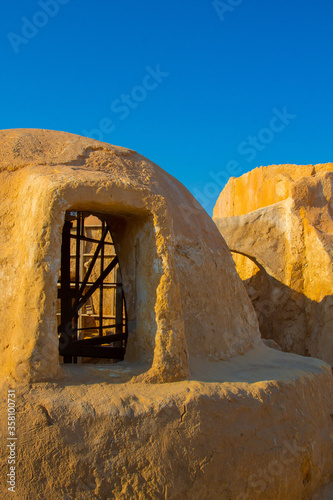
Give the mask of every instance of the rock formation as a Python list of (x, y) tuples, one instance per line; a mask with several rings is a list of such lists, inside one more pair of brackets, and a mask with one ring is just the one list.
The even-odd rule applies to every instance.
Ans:
[(333, 163), (313, 165), (275, 165), (257, 168), (239, 178), (231, 178), (221, 194), (214, 209), (214, 220), (233, 253), (237, 269), (245, 284), (259, 318), (261, 332), (264, 338), (275, 340), (284, 350), (320, 358), (333, 365), (333, 202), (332, 197)]
[[(333, 387), (330, 367), (322, 361), (270, 349), (262, 343), (256, 315), (224, 240), (210, 217), (197, 204), (195, 221), (188, 222), (188, 213), (193, 211), (194, 199), (183, 186), (159, 167), (133, 151), (66, 133), (36, 130), (0, 131), (1, 218), (0, 235), (0, 342), (0, 434), (4, 437), (0, 442), (0, 496), (5, 499), (14, 497), (7, 484), (9, 446), (15, 449), (14, 479), (16, 498), (64, 499), (68, 500), (187, 499), (219, 498), (280, 500), (288, 498), (309, 498), (317, 488), (333, 478), (332, 411)], [(64, 298), (64, 261), (69, 262), (68, 276), (75, 270), (70, 261), (71, 239), (66, 232), (79, 211), (81, 219), (93, 215), (112, 228), (112, 239), (120, 266), (127, 310), (128, 332), (125, 361), (107, 364), (59, 364), (56, 307), (57, 300), (61, 301), (61, 308), (72, 304), (78, 291)], [(9, 407), (11, 428), (16, 409), (15, 442), (8, 428)], [(57, 299), (57, 282), (61, 266), (60, 295)]]

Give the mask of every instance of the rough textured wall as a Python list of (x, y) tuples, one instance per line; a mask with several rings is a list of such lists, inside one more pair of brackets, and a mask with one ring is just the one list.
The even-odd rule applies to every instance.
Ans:
[(311, 166), (283, 165), (257, 168), (239, 178), (232, 178), (222, 192), (214, 209), (214, 220), (231, 249), (255, 258), (259, 267), (244, 255), (233, 254), (237, 268), (258, 314), (261, 332), (265, 338), (274, 338), (284, 350), (318, 357), (333, 364), (333, 205), (332, 197), (333, 163)]
[(145, 380), (156, 381), (174, 380), (188, 376), (188, 357), (197, 355), (217, 359), (227, 359), (239, 353), (245, 352), (260, 340), (257, 319), (244, 288), (236, 272), (228, 249), (211, 219), (198, 204), (195, 218), (189, 224), (186, 214), (186, 207), (193, 211), (194, 198), (180, 183), (156, 165), (133, 151), (67, 133), (38, 130), (9, 130), (0, 132), (0, 287), (1, 291), (0, 310), (1, 372), (11, 374), (18, 379), (41, 379), (59, 374), (56, 322), (56, 285), (59, 271), (61, 248), (61, 235), (65, 211), (70, 209), (107, 213), (113, 225), (115, 243), (123, 274), (124, 285), (130, 309), (129, 354), (138, 360), (150, 362), (151, 368), (144, 376)]
[[(6, 490), (6, 476), (9, 467), (4, 459), (0, 464), (0, 495), (2, 499), (97, 500), (209, 500), (310, 500), (314, 491), (322, 484), (332, 479), (333, 466), (332, 377), (330, 368), (322, 361), (279, 352), (262, 346), (225, 362), (202, 362), (193, 373), (192, 379), (170, 384), (154, 384), (126, 383), (126, 369), (113, 365), (103, 370), (94, 366), (66, 365), (67, 379), (56, 383), (20, 384), (16, 385), (17, 403), (17, 470), (16, 495)], [(6, 386), (0, 390), (0, 433), (6, 437)], [(1, 456), (8, 457), (7, 439), (0, 441)]]
[(292, 186), (304, 177), (312, 177), (320, 173), (328, 171), (332, 171), (332, 163), (309, 165), (297, 165), (291, 164), (275, 165), (271, 165), (267, 167), (258, 167), (238, 178), (232, 177), (228, 182), (220, 195), (214, 208), (213, 218), (216, 218), (243, 215), (263, 207), (266, 207), (284, 200), (292, 196)]
[[(324, 362), (270, 350), (260, 342), (257, 318), (222, 237), (209, 216), (198, 205), (189, 223), (188, 213), (193, 214), (194, 199), (183, 186), (157, 166), (135, 152), (60, 132), (16, 130), (0, 132), (0, 291), (0, 353), (0, 426), (2, 435), (7, 435), (7, 391), (15, 389), (17, 396), (17, 494), (19, 498), (84, 499), (185, 499), (220, 498), (280, 500), (287, 498), (308, 499), (320, 485), (332, 478), (332, 378), (330, 368)], [(93, 365), (63, 365), (63, 379), (48, 380), (59, 373), (56, 322), (56, 284), (59, 272), (62, 230), (65, 212), (70, 209), (107, 213), (120, 263), (129, 316), (128, 361), (102, 367)], [(6, 487), (8, 465), (4, 459), (0, 466), (2, 499), (13, 497)], [(7, 439), (0, 442), (2, 456), (7, 457)], [(167, 382), (161, 385), (141, 382)]]

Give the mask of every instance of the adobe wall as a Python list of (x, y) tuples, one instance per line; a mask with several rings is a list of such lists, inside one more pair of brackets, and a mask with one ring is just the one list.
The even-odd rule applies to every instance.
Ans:
[[(65, 365), (66, 378), (56, 383), (16, 384), (17, 415), (16, 476), (16, 497), (21, 498), (81, 500), (176, 499), (195, 500), (208, 499), (263, 500), (310, 500), (314, 492), (333, 477), (333, 430), (332, 411), (333, 389), (330, 368), (321, 361), (280, 352), (258, 346), (244, 355), (225, 361), (211, 362), (192, 359), (191, 379), (175, 383), (147, 384), (130, 382), (129, 365), (125, 362), (107, 366)], [(8, 472), (6, 440), (2, 438), (0, 445), (2, 460), (0, 464), (0, 496), (6, 500), (14, 497), (7, 489), (5, 477)], [(6, 386), (0, 390), (0, 433), (6, 437)]]
[[(257, 318), (222, 236), (212, 221), (183, 186), (156, 165), (134, 152), (70, 134), (47, 131), (15, 130), (0, 132), (0, 316), (0, 427), (2, 436), (8, 437), (8, 389), (15, 391), (16, 413), (16, 494), (20, 497), (75, 500), (180, 499), (219, 498), (277, 500), (289, 498), (309, 499), (319, 486), (333, 478), (332, 377), (330, 367), (322, 361), (279, 352), (264, 346), (260, 339)], [(126, 361), (112, 365), (59, 365), (56, 317), (57, 285), (60, 263), (62, 230), (66, 210), (102, 212), (109, 218), (122, 271), (129, 312), (129, 339)], [(0, 442), (1, 497), (7, 500), (14, 494), (7, 490), (8, 460), (7, 438)]]
[(130, 327), (128, 345), (128, 359), (149, 363), (145, 381), (179, 380), (188, 376), (188, 359), (192, 356), (202, 356), (217, 360), (226, 359), (249, 350), (260, 341), (257, 319), (233, 264), (231, 255), (210, 217), (198, 206), (196, 216), (189, 222), (186, 216), (186, 208), (193, 210), (194, 199), (182, 185), (156, 165), (132, 151), (62, 132), (17, 130), (0, 132), (0, 181), (1, 247), (0, 251), (2, 296), (0, 303), (1, 322), (0, 340), (2, 344), (1, 373), (9, 374), (19, 380), (40, 380), (60, 375), (57, 352), (56, 303), (56, 287), (60, 264), (62, 227), (66, 210), (82, 210), (107, 214), (113, 227), (116, 248), (123, 274), (125, 296), (128, 295)]

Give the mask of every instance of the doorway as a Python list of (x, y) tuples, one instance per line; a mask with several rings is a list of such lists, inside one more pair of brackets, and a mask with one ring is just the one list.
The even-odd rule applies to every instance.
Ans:
[(111, 231), (106, 215), (102, 214), (79, 211), (66, 211), (62, 235), (61, 258), (61, 266), (58, 284), (58, 323), (59, 353), (65, 363), (98, 362), (108, 360), (112, 362), (124, 359), (128, 334), (127, 323), (126, 306), (118, 257), (116, 253)]

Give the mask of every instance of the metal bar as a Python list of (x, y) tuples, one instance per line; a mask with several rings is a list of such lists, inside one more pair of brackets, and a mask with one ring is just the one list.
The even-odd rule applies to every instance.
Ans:
[(85, 226), (86, 228), (93, 229), (99, 229), (101, 226), (101, 224), (99, 225), (96, 224), (94, 225), (89, 224)]
[(106, 343), (112, 343), (117, 341), (121, 341), (126, 339), (126, 335), (124, 334), (112, 334), (110, 335), (106, 335), (102, 337), (98, 336), (91, 338), (73, 342), (73, 348), (77, 346), (84, 345), (100, 345)]
[[(105, 260), (107, 258), (113, 258), (117, 255), (115, 253), (113, 254), (105, 254), (104, 256)], [(94, 254), (90, 253), (84, 253), (83, 256), (86, 257), (93, 257)], [(97, 257), (100, 258), (100, 256)]]
[[(85, 331), (88, 330), (96, 330), (100, 327), (94, 326), (96, 327), (83, 327), (78, 330), (81, 330)], [(109, 328), (111, 329), (116, 327), (116, 324), (112, 324), (114, 325), (103, 325), (102, 328), (104, 329)]]
[(128, 330), (127, 313), (126, 298), (127, 297), (123, 296), (124, 310), (124, 316), (123, 321), (125, 326), (125, 330), (126, 338), (125, 346), (126, 348), (128, 334)]
[[(122, 287), (117, 287), (116, 290), (116, 324), (118, 325), (116, 329), (116, 334), (121, 334), (123, 329), (122, 325), (123, 313), (123, 291)], [(119, 266), (118, 265), (116, 279), (117, 282), (121, 281), (121, 274)]]
[[(117, 287), (111, 289), (110, 294), (111, 295), (110, 299), (110, 314), (116, 316), (116, 311), (115, 307), (116, 299), (116, 291)], [(111, 280), (112, 282), (116, 282), (116, 267), (112, 272), (111, 276)], [(115, 319), (115, 325), (116, 323), (116, 317)]]
[[(103, 337), (103, 285), (103, 281), (102, 281), (99, 287), (100, 294), (99, 301), (99, 335)], [(101, 249), (100, 257), (100, 275), (103, 275), (104, 269), (104, 244)], [(105, 222), (103, 221), (102, 220), (101, 233), (102, 234), (105, 228)]]
[[(72, 332), (72, 314), (70, 282), (70, 233), (72, 225), (70, 221), (65, 220), (62, 234), (61, 257), (61, 297), (62, 295), (61, 304), (61, 323), (59, 327), (60, 338), (59, 343), (59, 349), (60, 351), (62, 346), (66, 346), (71, 342)], [(72, 356), (66, 355), (64, 358), (64, 363), (72, 363)]]
[(65, 299), (69, 299), (68, 298), (72, 299), (76, 297), (77, 295), (77, 294), (74, 288), (68, 288), (68, 290), (64, 290), (60, 285), (60, 288), (58, 290), (58, 297), (60, 300), (63, 296), (64, 293), (65, 295)]
[[(85, 242), (81, 240), (79, 242), (80, 259), (79, 278), (79, 284), (80, 286), (84, 278), (84, 274), (85, 270), (84, 265), (84, 248)], [(81, 329), (83, 325), (84, 321), (82, 314), (83, 310), (81, 308), (78, 314), (78, 316), (77, 340), (81, 339)], [(82, 223), (81, 230), (81, 234), (84, 235), (85, 233), (85, 220), (82, 212), (81, 211)], [(80, 359), (79, 362), (81, 361)]]
[[(80, 278), (80, 245), (81, 225), (81, 221), (82, 217), (81, 212), (77, 212), (76, 223), (76, 233), (77, 237), (76, 242), (76, 249), (75, 272), (75, 287), (76, 297), (77, 295), (79, 290)], [(78, 314), (76, 314), (73, 319), (73, 329), (75, 332), (77, 334), (77, 331), (79, 318)], [(77, 335), (76, 336), (77, 339)]]
[[(99, 318), (99, 314), (94, 314), (82, 313), (82, 317), (97, 318)], [(115, 319), (115, 315), (103, 315), (104, 319)], [(62, 313), (56, 313), (56, 315), (60, 315)], [(98, 327), (95, 328), (98, 329)]]
[(103, 282), (103, 281), (117, 264), (118, 262), (118, 257), (116, 257), (105, 269), (101, 275), (99, 277), (94, 284), (81, 298), (74, 306), (71, 314), (75, 314), (76, 310), (79, 310), (87, 301), (99, 287), (101, 282)]
[[(103, 283), (103, 287), (106, 288), (115, 288), (121, 284), (115, 283)], [(92, 282), (90, 282), (86, 284), (86, 287), (90, 287), (94, 285), (94, 283)]]
[[(81, 240), (88, 242), (97, 243), (97, 244), (101, 241), (99, 240), (98, 240), (84, 236), (81, 235), (79, 238)], [(78, 237), (77, 235), (73, 234), (72, 233), (70, 237), (73, 239), (77, 239)], [(113, 246), (113, 243), (111, 242), (106, 242), (103, 244)]]
[(112, 359), (118, 359), (123, 360), (125, 353), (125, 348), (121, 347), (101, 346), (97, 346), (91, 345), (87, 346), (83, 345), (72, 347), (66, 349), (66, 353), (64, 357), (70, 357), (74, 356), (89, 357), (101, 358)]
[[(85, 317), (97, 318), (100, 316), (97, 314), (93, 314), (83, 313), (82, 316)], [(115, 315), (104, 315), (104, 319), (115, 319)]]
[[(97, 259), (97, 257), (104, 243), (105, 238), (107, 234), (107, 228), (103, 231), (102, 238), (101, 238), (95, 251), (94, 257), (93, 257), (81, 286), (79, 292), (82, 297), (82, 295), (85, 287), (87, 282), (88, 282), (89, 278), (94, 266)], [(79, 302), (79, 298), (77, 298), (74, 304), (73, 310), (74, 308), (75, 310)]]
[[(122, 285), (121, 283), (103, 283), (103, 288), (115, 288)], [(85, 286), (86, 288), (94, 285), (94, 282), (87, 282)], [(74, 288), (71, 288), (73, 295), (73, 296), (77, 295)], [(60, 290), (61, 285), (60, 283), (57, 283), (57, 286)], [(80, 284), (82, 283), (80, 280)], [(73, 284), (73, 282), (70, 283)], [(58, 298), (60, 298), (59, 296)]]
[(75, 258), (76, 256), (75, 269), (75, 288), (78, 292), (79, 288), (80, 276), (80, 245), (81, 225), (81, 214), (79, 211), (76, 221), (77, 226), (76, 230), (77, 232), (76, 247), (76, 251)]
[[(66, 280), (60, 282), (59, 287), (61, 325), (59, 329), (61, 338), (67, 341), (59, 345), (59, 352), (64, 358), (64, 362), (80, 362), (82, 357), (123, 360), (128, 336), (126, 307), (121, 280), (120, 267), (116, 267), (119, 263), (116, 253), (106, 253), (106, 245), (114, 246), (113, 242), (105, 241), (109, 232), (112, 241), (112, 234), (104, 215), (100, 216), (101, 224), (89, 224), (85, 226), (85, 217), (91, 214), (87, 212), (76, 212), (76, 227), (72, 228), (73, 217), (68, 220), (63, 232), (62, 254), (61, 258), (62, 266), (61, 274)], [(98, 314), (92, 314), (84, 313), (82, 308), (91, 297), (99, 288), (99, 305)], [(104, 314), (105, 300), (109, 297), (103, 289), (111, 289), (111, 297), (115, 297), (115, 315)], [(95, 282), (88, 281), (98, 258), (101, 273)], [(87, 228), (100, 230), (101, 239), (89, 238), (86, 232)], [(94, 253), (84, 252), (85, 247), (84, 241), (98, 244)], [(97, 326), (84, 326), (85, 317), (96, 319)], [(75, 278), (72, 282), (70, 274), (71, 261), (75, 257)], [(72, 255), (70, 250), (72, 239), (76, 240), (76, 254)], [(84, 263), (84, 257), (91, 259), (88, 269), (85, 274)], [(112, 283), (104, 283), (105, 280), (114, 269), (117, 276), (107, 279)], [(88, 339), (81, 339), (82, 332), (93, 332)], [(102, 324), (108, 319), (115, 322), (111, 325)], [(106, 267), (106, 259), (113, 259)], [(95, 212), (93, 216), (100, 217)]]

